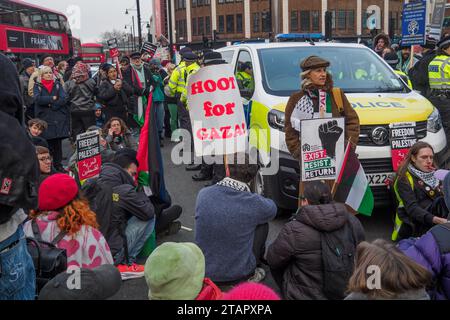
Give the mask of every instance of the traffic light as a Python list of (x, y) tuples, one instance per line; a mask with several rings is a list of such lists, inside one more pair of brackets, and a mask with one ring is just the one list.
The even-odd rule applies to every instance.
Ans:
[(332, 12), (330, 11), (326, 11), (325, 14), (325, 39), (326, 41), (330, 41), (332, 38), (332, 18), (333, 20)]

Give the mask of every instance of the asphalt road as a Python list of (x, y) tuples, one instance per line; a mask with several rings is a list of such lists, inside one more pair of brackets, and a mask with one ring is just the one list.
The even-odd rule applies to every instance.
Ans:
[[(180, 204), (183, 208), (183, 213), (180, 220), (186, 229), (190, 229), (193, 231), (183, 229), (178, 234), (157, 239), (158, 243), (166, 242), (170, 241), (175, 242), (194, 242), (194, 225), (195, 205), (197, 194), (204, 186), (205, 182), (194, 182), (191, 177), (194, 173), (186, 171), (184, 166), (175, 166), (170, 159), (171, 150), (174, 145), (166, 140), (163, 150), (163, 155), (165, 163), (165, 176), (167, 188), (171, 195), (173, 200), (173, 204)], [(392, 229), (392, 225), (390, 218), (393, 209), (390, 210), (384, 209), (375, 212), (371, 218), (360, 217), (366, 231), (366, 239), (371, 240), (378, 238), (389, 239), (390, 233)], [(148, 295), (146, 281), (142, 278), (123, 282), (122, 289), (111, 299), (122, 300), (146, 300)], [(274, 240), (289, 217), (285, 216), (278, 218), (270, 223), (269, 243)], [(269, 271), (266, 268), (267, 276), (264, 283), (277, 290)], [(142, 260), (137, 262), (144, 264), (146, 260)]]

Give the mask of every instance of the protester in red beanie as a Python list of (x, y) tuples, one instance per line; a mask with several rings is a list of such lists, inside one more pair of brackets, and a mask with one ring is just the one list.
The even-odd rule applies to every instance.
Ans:
[(80, 197), (77, 182), (71, 177), (64, 174), (56, 174), (44, 180), (40, 186), (38, 197), (38, 204), (39, 210), (32, 211), (31, 215), (32, 220), (27, 222), (24, 227), (26, 236), (37, 238), (33, 231), (33, 224), (37, 224), (40, 233), (43, 241), (51, 243), (55, 239), (61, 234), (65, 236), (55, 245), (59, 248), (66, 249), (67, 253), (67, 261), (68, 267), (72, 266), (89, 269), (97, 267), (104, 264), (113, 264), (113, 260), (111, 254), (110, 249), (104, 237), (98, 229), (96, 215), (90, 208), (88, 202)]
[(244, 283), (237, 286), (227, 293), (223, 295), (222, 300), (269, 300), (276, 301), (281, 300), (277, 294), (270, 288), (260, 283), (256, 283), (248, 282), (249, 283)]

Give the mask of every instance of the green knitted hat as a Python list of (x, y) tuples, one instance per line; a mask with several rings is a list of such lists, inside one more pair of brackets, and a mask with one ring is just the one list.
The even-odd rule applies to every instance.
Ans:
[(194, 300), (199, 294), (202, 288), (205, 275), (205, 258), (200, 248), (193, 243), (179, 243), (167, 242), (158, 247), (149, 257), (145, 265), (145, 276), (147, 284), (149, 288), (149, 300)]

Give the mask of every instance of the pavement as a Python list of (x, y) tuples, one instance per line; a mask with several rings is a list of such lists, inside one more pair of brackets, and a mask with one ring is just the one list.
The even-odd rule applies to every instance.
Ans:
[[(194, 242), (194, 227), (195, 205), (198, 192), (204, 187), (205, 182), (194, 182), (191, 177), (194, 173), (185, 171), (185, 166), (176, 166), (171, 161), (171, 152), (174, 145), (166, 140), (165, 146), (162, 150), (165, 163), (165, 177), (168, 190), (172, 196), (173, 204), (177, 204), (181, 205), (183, 209), (183, 213), (180, 219), (184, 228), (178, 234), (157, 239), (158, 244), (165, 242)], [(361, 221), (365, 228), (366, 232), (366, 236), (369, 241), (379, 238), (389, 239), (392, 228), (391, 218), (392, 212), (386, 209), (376, 210), (371, 218), (360, 217)], [(148, 289), (144, 278), (124, 281), (121, 290), (111, 299), (116, 300), (147, 300), (148, 293)], [(268, 243), (272, 242), (276, 237), (283, 226), (288, 220), (289, 216), (283, 216), (276, 219), (270, 223), (270, 227)], [(273, 280), (267, 267), (266, 268), (266, 279), (262, 282), (278, 292), (278, 289)], [(137, 262), (145, 264), (145, 259)]]

